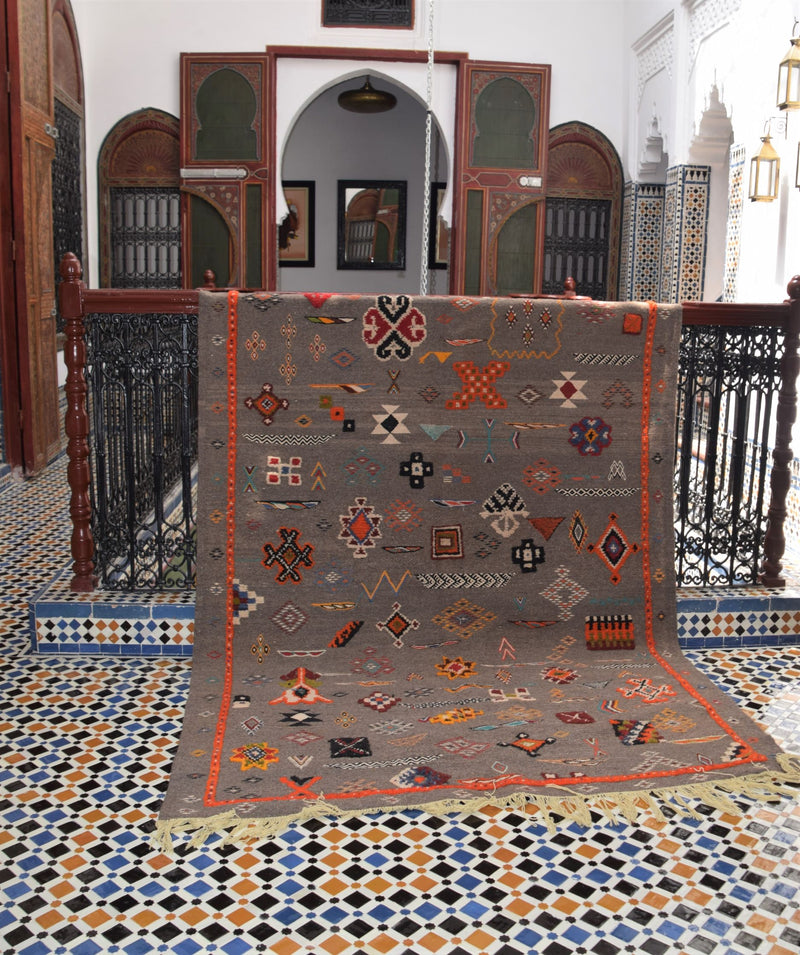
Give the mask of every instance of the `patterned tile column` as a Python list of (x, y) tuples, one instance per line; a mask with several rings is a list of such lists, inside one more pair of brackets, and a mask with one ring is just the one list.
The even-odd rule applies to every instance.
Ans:
[(704, 287), (710, 174), (710, 167), (706, 165), (685, 165), (668, 168), (664, 200), (664, 216), (662, 240), (661, 274), (659, 300), (666, 303), (702, 299)]
[(620, 275), (620, 299), (641, 300), (658, 300), (660, 292), (660, 271), (661, 267), (665, 185), (661, 184), (647, 184), (628, 182), (625, 187), (622, 232), (622, 241)]
[(731, 147), (730, 154), (728, 208), (726, 242), (726, 252), (723, 291), (723, 301), (732, 302), (736, 300), (741, 236), (741, 228), (744, 193), (744, 174), (746, 155), (745, 145), (736, 144)]

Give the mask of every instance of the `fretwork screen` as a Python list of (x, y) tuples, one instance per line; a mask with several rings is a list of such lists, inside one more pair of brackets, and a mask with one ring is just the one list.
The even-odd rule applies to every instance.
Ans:
[(115, 187), (110, 190), (110, 220), (111, 286), (118, 288), (181, 288), (181, 234), (180, 193), (178, 189), (169, 188)]
[(413, 26), (413, 16), (414, 0), (322, 0), (322, 25), (329, 27), (362, 26), (385, 27), (404, 27), (409, 28)]

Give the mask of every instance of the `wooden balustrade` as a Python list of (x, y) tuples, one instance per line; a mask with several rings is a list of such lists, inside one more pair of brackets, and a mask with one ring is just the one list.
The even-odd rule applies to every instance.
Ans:
[[(89, 424), (85, 370), (86, 356), (84, 316), (95, 313), (146, 314), (150, 313), (197, 314), (199, 303), (199, 290), (153, 290), (87, 289), (81, 279), (81, 266), (75, 255), (67, 254), (60, 264), (59, 305), (65, 322), (67, 378), (66, 383), (66, 420), (70, 514), (72, 521), (71, 554), (73, 562), (71, 588), (74, 592), (91, 592), (96, 586), (91, 519), (89, 448)], [(773, 588), (786, 586), (781, 572), (786, 543), (784, 532), (793, 455), (791, 441), (797, 410), (797, 379), (800, 372), (800, 278), (798, 274), (788, 284), (788, 300), (782, 303), (761, 304), (683, 302), (683, 321), (684, 325), (777, 326), (784, 331), (784, 354), (782, 360), (782, 383), (778, 398), (776, 421), (776, 435), (770, 486), (770, 500), (760, 579), (764, 586)], [(206, 274), (204, 288), (214, 288), (213, 274)], [(574, 286), (564, 290), (576, 298)]]

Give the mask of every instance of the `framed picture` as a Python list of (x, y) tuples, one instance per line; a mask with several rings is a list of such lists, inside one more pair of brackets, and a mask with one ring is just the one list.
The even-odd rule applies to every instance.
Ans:
[(282, 185), (289, 212), (278, 227), (279, 252), (279, 267), (313, 267), (315, 251), (314, 243), (315, 199), (315, 183), (311, 181), (284, 181)]
[(428, 269), (447, 269), (449, 262), (450, 229), (440, 215), (448, 183), (442, 182), (431, 182), (431, 190), (429, 224)]

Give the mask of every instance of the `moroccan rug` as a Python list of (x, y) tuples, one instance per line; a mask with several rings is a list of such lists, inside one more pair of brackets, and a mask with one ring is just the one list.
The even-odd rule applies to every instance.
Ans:
[(766, 735), (686, 661), (677, 644), (673, 548), (673, 467), (679, 306), (581, 301), (204, 292), (199, 319), (201, 410), (196, 631), (191, 687), (179, 751), (158, 825), (160, 838), (194, 829), (198, 842), (214, 831), (233, 839), (268, 836), (295, 819), (417, 807), (440, 813), (493, 804), (537, 807), (543, 820), (566, 818), (589, 824), (593, 813), (630, 819), (666, 804), (691, 813), (693, 799), (732, 810), (731, 795), (777, 796), (798, 779), (797, 768)]

